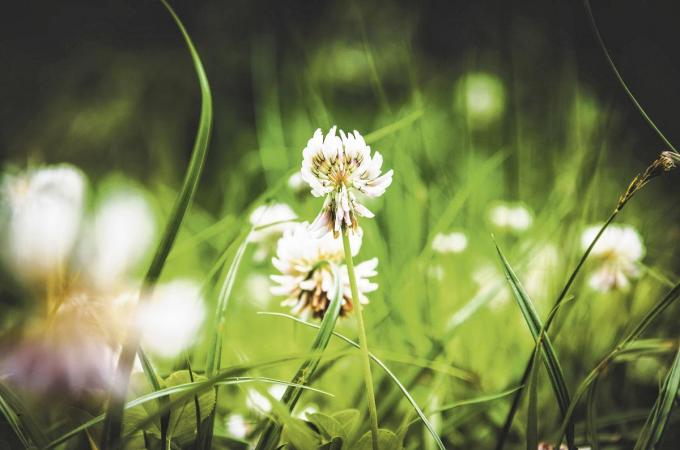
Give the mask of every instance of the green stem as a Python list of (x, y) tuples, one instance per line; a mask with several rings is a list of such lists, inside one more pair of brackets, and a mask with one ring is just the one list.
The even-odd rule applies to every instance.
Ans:
[(363, 308), (359, 299), (359, 295), (349, 239), (349, 230), (344, 230), (342, 234), (344, 251), (353, 302), (356, 309), (356, 313), (359, 335), (359, 341), (363, 358), (363, 364), (364, 378), (368, 399), (368, 407), (371, 425), (372, 443), (373, 450), (378, 450), (378, 421), (374, 390), (370, 365), (370, 359), (363, 317)]

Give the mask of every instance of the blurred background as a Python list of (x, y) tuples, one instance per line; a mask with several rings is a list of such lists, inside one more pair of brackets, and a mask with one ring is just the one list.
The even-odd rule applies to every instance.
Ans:
[[(378, 255), (380, 291), (369, 295), (369, 345), (388, 360), (397, 374), (413, 380), (412, 392), (425, 409), (513, 387), (532, 348), (530, 335), (508, 293), (495, 295), (500, 272), (489, 234), (495, 235), (528, 285), (543, 318), (581, 253), (581, 234), (588, 225), (604, 221), (635, 174), (643, 171), (666, 147), (641, 116), (618, 83), (592, 33), (581, 2), (536, 1), (418, 2), (285, 2), (256, 0), (246, 2), (172, 1), (194, 42), (210, 79), (214, 103), (214, 123), (208, 159), (195, 202), (163, 277), (206, 278), (226, 245), (233, 242), (259, 194), (284, 182), (300, 166), (302, 149), (317, 127), (361, 131), (384, 156), (384, 169), (395, 169), (395, 182), (384, 198), (370, 205), (378, 218), (366, 222), (361, 261)], [(0, 14), (0, 155), (5, 170), (65, 162), (81, 167), (95, 191), (120, 180), (147, 191), (159, 228), (168, 212), (191, 153), (200, 108), (198, 84), (181, 35), (159, 1), (15, 2)], [(585, 280), (576, 287), (578, 302), (560, 329), (581, 331), (562, 335), (557, 344), (570, 385), (574, 387), (616, 342), (626, 328), (668, 290), (666, 280), (677, 280), (680, 258), (674, 245), (680, 236), (677, 174), (657, 178), (626, 207), (619, 220), (636, 227), (647, 249), (641, 278), (628, 292), (591, 292)], [(680, 31), (674, 2), (610, 1), (593, 1), (592, 9), (600, 30), (626, 83), (671, 143), (680, 140), (676, 107), (680, 102)], [(225, 362), (260, 359), (307, 348), (312, 334), (291, 324), (257, 316), (257, 310), (283, 310), (269, 292), (271, 243), (263, 258), (249, 252), (239, 276), (225, 334)], [(603, 441), (612, 448), (629, 448), (657, 393), (671, 354), (663, 351), (613, 370), (600, 387)], [(489, 449), (504, 420), (509, 401), (443, 414), (436, 422), (447, 444)], [(327, 411), (364, 406), (358, 362), (345, 358), (329, 366), (318, 386), (337, 393), (339, 376), (349, 393), (330, 402), (309, 395), (312, 406)], [(378, 375), (382, 425), (396, 429), (410, 409), (383, 376)], [(322, 203), (295, 185), (275, 191), (275, 201), (288, 203), (302, 220), (312, 221)], [(2, 285), (3, 328), (10, 328), (22, 308), (22, 291), (8, 281)], [(233, 411), (249, 418), (243, 392), (234, 390), (221, 407), (218, 427), (228, 430)], [(529, 217), (523, 225), (501, 224), (488, 213), (500, 204), (520, 205)], [(558, 416), (546, 378), (541, 387), (545, 434), (556, 429)], [(661, 339), (677, 338), (677, 308), (655, 324), (653, 337)], [(433, 247), (435, 233), (463, 232), (466, 243), (446, 252)], [(490, 307), (461, 315), (465, 305), (491, 286)], [(432, 444), (416, 425), (406, 441), (412, 449)], [(265, 373), (285, 380), (293, 366)], [(198, 344), (191, 358), (201, 362), (206, 347)], [(679, 437), (676, 426), (665, 442), (671, 449)], [(216, 295), (213, 288), (205, 293), (208, 312)], [(338, 326), (354, 336), (352, 319)], [(522, 443), (519, 425), (510, 442)], [(195, 237), (208, 227), (219, 232)]]

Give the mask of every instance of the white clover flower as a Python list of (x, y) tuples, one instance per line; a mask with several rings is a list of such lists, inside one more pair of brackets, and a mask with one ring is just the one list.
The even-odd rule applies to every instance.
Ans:
[(380, 197), (392, 181), (393, 170), (381, 175), (382, 155), (377, 151), (371, 157), (371, 150), (357, 130), (347, 135), (340, 129), (340, 136), (336, 135), (335, 125), (325, 136), (318, 128), (303, 151), (301, 174), (304, 180), (310, 185), (312, 194), (316, 197), (326, 197), (321, 211), (310, 228), (321, 236), (332, 230), (336, 238), (343, 229), (357, 230), (357, 216), (370, 218), (374, 215), (356, 199), (355, 191), (369, 197)]
[(280, 401), (286, 389), (286, 385), (274, 384), (267, 389), (268, 396), (261, 393), (256, 389), (252, 388), (248, 390), (246, 397), (246, 404), (249, 409), (259, 413), (269, 413), (272, 409), (270, 397), (275, 400)]
[(528, 208), (521, 204), (499, 204), (491, 209), (490, 214), (490, 220), (495, 226), (502, 229), (506, 229), (517, 232), (525, 231), (533, 224), (533, 218), (532, 214)]
[(8, 239), (6, 256), (10, 265), (21, 277), (31, 280), (42, 278), (63, 268), (76, 240), (80, 226), (83, 210), (86, 182), (84, 175), (75, 167), (63, 164), (31, 170), (22, 174), (6, 176), (2, 187), (3, 203), (8, 209), (7, 237)]
[(175, 356), (194, 343), (205, 317), (205, 308), (199, 285), (190, 280), (176, 280), (171, 282), (157, 286), (149, 299), (139, 305), (135, 314), (135, 323), (142, 334), (142, 345), (144, 349), (156, 355), (167, 358)]
[(132, 268), (147, 252), (152, 242), (155, 227), (153, 214), (148, 203), (141, 194), (130, 190), (121, 190), (110, 194), (105, 197), (97, 209), (93, 218), (86, 228), (86, 232), (81, 251), (81, 263), (87, 276), (93, 285), (100, 290), (109, 290), (119, 284)]
[[(619, 225), (613, 224), (608, 226), (592, 250), (591, 257), (599, 265), (589, 277), (589, 286), (596, 291), (605, 292), (617, 289), (626, 290), (630, 284), (629, 278), (637, 278), (640, 273), (638, 264), (645, 254), (645, 247), (639, 234), (634, 227), (627, 225)], [(582, 246), (584, 250), (588, 247), (600, 229), (602, 225), (595, 225), (586, 229), (582, 235)]]
[(286, 228), (290, 227), (292, 221), (297, 219), (297, 214), (286, 204), (280, 203), (262, 205), (256, 208), (250, 215), (250, 222), (255, 227), (268, 225), (266, 227), (252, 232), (249, 237), (250, 242), (257, 244), (252, 258), (257, 262), (261, 262), (265, 260), (276, 241), (281, 235)]
[[(282, 302), (282, 306), (291, 306), (293, 313), (305, 316), (311, 315), (316, 318), (323, 317), (334, 294), (334, 272), (331, 264), (338, 266), (343, 290), (343, 301), (341, 317), (354, 310), (347, 268), (342, 263), (344, 256), (342, 241), (327, 233), (322, 238), (316, 238), (311, 232), (306, 221), (286, 230), (277, 245), (277, 255), (272, 260), (273, 265), (280, 271), (282, 275), (272, 275), (271, 279), (278, 285), (271, 287), (271, 293), (288, 297)], [(355, 266), (360, 303), (369, 303), (365, 294), (377, 290), (377, 284), (370, 282), (369, 278), (377, 274), (376, 270), (378, 262), (376, 257)], [(359, 227), (355, 233), (350, 235), (350, 246), (353, 256), (357, 255), (361, 245), (362, 231)]]
[(467, 247), (468, 241), (466, 235), (461, 232), (452, 232), (448, 234), (438, 233), (434, 238), (432, 242), (432, 247), (434, 251), (442, 254), (449, 253), (459, 253), (464, 251)]

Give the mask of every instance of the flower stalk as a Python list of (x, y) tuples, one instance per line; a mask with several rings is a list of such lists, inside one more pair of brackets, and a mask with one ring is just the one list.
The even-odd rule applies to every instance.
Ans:
[[(363, 307), (358, 300), (356, 303), (356, 313), (358, 328), (360, 345), (362, 354), (364, 378), (368, 400), (368, 406), (373, 450), (378, 450), (378, 424), (377, 409), (370, 365), (370, 359), (365, 328), (363, 318)], [(342, 234), (344, 251), (351, 291), (352, 298), (357, 299), (359, 298), (358, 290), (349, 238), (349, 228), (345, 228)]]

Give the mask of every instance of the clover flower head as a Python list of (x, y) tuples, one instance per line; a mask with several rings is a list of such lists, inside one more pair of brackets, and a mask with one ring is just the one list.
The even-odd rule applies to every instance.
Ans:
[[(277, 254), (272, 260), (273, 265), (281, 273), (270, 277), (277, 284), (271, 288), (271, 294), (288, 297), (281, 304), (292, 307), (293, 313), (306, 317), (310, 315), (316, 318), (322, 318), (329, 306), (331, 299), (334, 294), (335, 276), (340, 276), (343, 300), (340, 316), (344, 316), (353, 310), (353, 303), (356, 299), (352, 298), (347, 267), (343, 265), (344, 255), (342, 241), (327, 233), (319, 239), (313, 235), (307, 223), (302, 222), (285, 231), (277, 246)], [(368, 279), (375, 275), (378, 262), (377, 257), (355, 265), (360, 303), (369, 303), (365, 294), (377, 290), (377, 285)], [(350, 235), (350, 247), (354, 257), (361, 247), (362, 234), (361, 227), (356, 232)]]
[(295, 220), (297, 216), (290, 206), (284, 203), (273, 203), (259, 206), (250, 214), (250, 222), (255, 228), (260, 227), (264, 228), (253, 230), (250, 234), (249, 241), (255, 245), (255, 250), (253, 254), (253, 258), (256, 262), (260, 263), (265, 261), (269, 255), (277, 240), (281, 235), (285, 229), (291, 225), (291, 221)]
[(360, 203), (355, 192), (371, 197), (381, 197), (392, 181), (392, 169), (381, 175), (383, 156), (377, 151), (371, 156), (371, 150), (359, 132), (347, 133), (339, 129), (340, 136), (336, 135), (335, 125), (325, 136), (318, 128), (303, 150), (303, 159), (300, 176), (310, 185), (312, 195), (325, 198), (322, 210), (311, 226), (312, 230), (321, 237), (331, 230), (336, 237), (345, 229), (356, 231), (358, 227), (357, 216), (372, 218), (374, 214)]
[[(627, 225), (618, 225), (614, 224), (608, 226), (592, 250), (590, 257), (599, 264), (589, 278), (589, 286), (596, 291), (605, 292), (618, 289), (625, 290), (631, 285), (629, 279), (637, 278), (640, 273), (638, 264), (645, 254), (645, 247), (641, 237), (634, 227)], [(586, 229), (582, 235), (582, 244), (583, 250), (587, 248), (600, 230), (601, 225), (595, 225)]]

